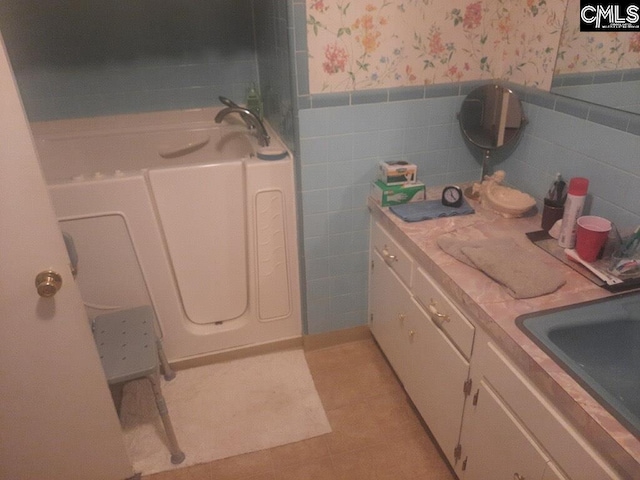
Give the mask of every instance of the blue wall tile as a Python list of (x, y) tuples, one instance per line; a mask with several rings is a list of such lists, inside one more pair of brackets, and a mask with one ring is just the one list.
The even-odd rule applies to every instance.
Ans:
[[(462, 99), (455, 98), (436, 98), (301, 110), (299, 114), (302, 150), (300, 160), (303, 174), (301, 188), (303, 199), (325, 190), (328, 196), (326, 211), (328, 225), (322, 234), (314, 220), (305, 215), (303, 238), (305, 251), (318, 252), (319, 237), (327, 238), (329, 246), (326, 261), (328, 267), (320, 273), (326, 273), (328, 282), (336, 286), (329, 292), (326, 303), (318, 303), (314, 288), (319, 284), (317, 258), (310, 259), (314, 283), (307, 283), (307, 301), (312, 307), (307, 318), (309, 333), (318, 333), (334, 329), (352, 327), (366, 323), (369, 213), (366, 204), (371, 182), (376, 176), (379, 162), (393, 158), (409, 158), (419, 164), (418, 177), (441, 185), (448, 178), (470, 180), (479, 178), (480, 167), (465, 150), (455, 118), (455, 107)], [(347, 279), (358, 278), (358, 295), (352, 294), (353, 290), (341, 290)], [(326, 124), (337, 118), (349, 118), (338, 133)], [(318, 145), (325, 143), (330, 153), (325, 158), (325, 150)], [(461, 153), (462, 161), (449, 161)], [(327, 171), (318, 167), (323, 164), (327, 166)]]
[[(314, 282), (307, 285), (307, 301), (313, 304), (308, 319), (308, 333), (316, 333), (366, 324), (366, 288), (357, 299), (349, 290), (343, 290), (347, 278), (362, 272), (361, 283), (366, 284), (368, 240), (368, 211), (365, 207), (371, 180), (375, 177), (379, 161), (395, 158), (406, 159), (418, 164), (418, 178), (430, 186), (479, 180), (480, 166), (464, 144), (455, 117), (464, 96), (451, 96), (335, 107), (300, 110), (301, 141), (326, 142), (330, 150), (344, 151), (334, 145), (344, 145), (347, 152), (352, 145), (352, 154), (341, 155), (339, 165), (351, 164), (351, 182), (336, 189), (328, 185), (325, 189), (328, 195), (341, 195), (327, 202), (328, 225), (321, 232), (316, 223), (304, 223), (305, 250), (311, 232), (327, 239), (329, 246), (324, 279), (332, 286), (322, 304), (315, 303)], [(640, 186), (640, 138), (628, 125), (638, 125), (633, 116), (626, 114), (599, 115), (597, 121), (614, 123), (611, 127), (594, 122), (594, 108), (573, 100), (565, 101), (553, 95), (521, 88), (522, 97), (532, 101), (523, 105), (529, 122), (520, 143), (511, 156), (495, 167), (506, 170), (508, 183), (535, 196), (540, 203), (557, 171), (565, 177), (586, 176), (592, 179), (589, 192), (588, 212), (605, 216), (624, 229), (640, 224), (640, 202), (636, 199)], [(320, 188), (318, 179), (303, 176), (301, 187), (303, 198), (309, 188)], [(302, 170), (325, 160), (322, 152), (313, 158), (301, 155)], [(336, 118), (349, 118), (339, 133), (329, 126)], [(350, 211), (344, 194), (349, 188), (353, 191)], [(317, 263), (313, 263), (313, 273), (318, 273)], [(461, 87), (453, 91), (467, 91)]]
[[(159, 110), (201, 107), (218, 104), (217, 95), (225, 95), (243, 103), (248, 85), (258, 81), (257, 47), (254, 36), (251, 0), (218, 0), (214, 2), (187, 0), (178, 3), (167, 0), (144, 0), (120, 4), (107, 8), (101, 2), (85, 3), (82, 9), (70, 7), (60, 15), (61, 6), (35, 0), (19, 0), (21, 8), (12, 8), (11, 0), (0, 19), (0, 25), (30, 121), (85, 116), (93, 116)], [(266, 8), (259, 2), (259, 8)]]

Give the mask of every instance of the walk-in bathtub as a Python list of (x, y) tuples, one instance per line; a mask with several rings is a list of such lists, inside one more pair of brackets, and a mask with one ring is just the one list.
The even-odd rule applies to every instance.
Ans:
[[(233, 113), (219, 125), (213, 120), (219, 108), (202, 109), (32, 123), (32, 127), (43, 170), (62, 231), (72, 236), (79, 259), (77, 281), (89, 315), (146, 304), (154, 306), (168, 357), (174, 360), (301, 336), (301, 324), (293, 160), (289, 152), (280, 160), (261, 160), (254, 155), (259, 149), (257, 139)], [(271, 130), (273, 148), (287, 150)]]

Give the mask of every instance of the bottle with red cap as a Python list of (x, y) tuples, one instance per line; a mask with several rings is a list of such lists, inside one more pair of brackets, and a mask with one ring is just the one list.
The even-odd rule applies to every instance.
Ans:
[(589, 183), (588, 179), (580, 177), (575, 177), (570, 180), (560, 232), (558, 239), (559, 246), (566, 248), (574, 248), (576, 235), (576, 224), (577, 220), (582, 214)]

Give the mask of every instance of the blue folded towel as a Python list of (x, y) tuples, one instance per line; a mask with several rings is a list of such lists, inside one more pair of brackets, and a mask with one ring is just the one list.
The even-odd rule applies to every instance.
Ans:
[(390, 210), (406, 222), (416, 222), (431, 219), (451, 216), (472, 214), (476, 212), (471, 208), (463, 197), (463, 204), (459, 207), (451, 207), (443, 205), (440, 200), (434, 200), (415, 202), (392, 206), (391, 205)]

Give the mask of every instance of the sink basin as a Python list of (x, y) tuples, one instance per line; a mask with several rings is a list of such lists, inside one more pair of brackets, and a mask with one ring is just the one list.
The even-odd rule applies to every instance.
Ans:
[(517, 325), (600, 402), (605, 408), (631, 431), (636, 437), (640, 439), (640, 291), (558, 309), (524, 315), (515, 320)]

